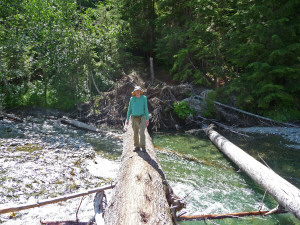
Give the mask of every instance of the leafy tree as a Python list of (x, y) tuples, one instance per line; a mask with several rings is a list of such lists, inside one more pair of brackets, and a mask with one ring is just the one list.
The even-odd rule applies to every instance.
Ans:
[(155, 0), (142, 0), (138, 1), (124, 0), (120, 0), (117, 4), (121, 19), (125, 21), (124, 34), (121, 40), (123, 44), (123, 48), (131, 52), (136, 55), (144, 57), (150, 56), (153, 54), (153, 50), (155, 38), (155, 20), (156, 16), (155, 11)]
[[(83, 11), (78, 10), (78, 5), (72, 0), (40, 0), (14, 1), (5, 1), (0, 7), (2, 13), (0, 38), (2, 48), (0, 69), (2, 77), (1, 82), (2, 103), (7, 107), (24, 106), (32, 105), (67, 109), (73, 107), (76, 102), (81, 101), (94, 94), (96, 85), (102, 91), (110, 85), (108, 79), (112, 79), (118, 68), (116, 40), (119, 32), (118, 17), (113, 15), (111, 4), (107, 1), (92, 8), (87, 8)], [(92, 77), (95, 82), (91, 85)]]
[(208, 86), (213, 86), (219, 77), (225, 79), (225, 74), (231, 72), (226, 65), (223, 52), (226, 35), (225, 34), (228, 29), (228, 17), (232, 12), (232, 1), (201, 1), (191, 0), (181, 1), (170, 0), (159, 2), (158, 6), (160, 14), (157, 20), (158, 27), (161, 31), (160, 36), (157, 41), (157, 45), (156, 52), (158, 57), (170, 67), (175, 79), (183, 81), (190, 80), (196, 84), (200, 84)]
[(235, 25), (231, 35), (230, 48), (230, 60), (236, 67), (239, 72), (239, 76), (234, 81), (230, 90), (235, 91), (230, 93), (238, 93), (237, 104), (247, 110), (275, 118), (281, 120), (287, 120), (294, 117), (300, 116), (297, 107), (299, 107), (300, 79), (299, 56), (300, 56), (299, 27), (300, 18), (299, 9), (300, 5), (299, 1), (255, 1), (251, 2), (245, 1), (240, 1), (238, 12), (231, 19)]
[(282, 120), (299, 117), (300, 93), (299, 63), (300, 45), (299, 40), (300, 24), (299, 1), (294, 0), (278, 1), (255, 0), (251, 1), (241, 0), (217, 1), (201, 0), (153, 0), (149, 1), (109, 0), (2, 0), (0, 6), (0, 102), (6, 107), (37, 105), (45, 107), (72, 108), (77, 102), (87, 100), (107, 89), (119, 75), (119, 71), (132, 63), (135, 58), (153, 56), (160, 67), (166, 67), (177, 80), (211, 88), (218, 87), (220, 81), (226, 84), (220, 97), (226, 100), (236, 95), (234, 103), (243, 109)]

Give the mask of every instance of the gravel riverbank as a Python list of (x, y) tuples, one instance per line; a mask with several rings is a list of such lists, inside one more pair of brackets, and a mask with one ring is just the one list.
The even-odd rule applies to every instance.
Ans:
[(296, 144), (291, 144), (285, 145), (288, 147), (298, 149), (300, 150), (300, 128), (284, 127), (249, 127), (247, 128), (240, 128), (236, 130), (239, 130), (241, 132), (250, 133), (254, 133), (270, 135), (278, 135), (289, 141), (293, 142)]
[[(48, 120), (28, 117), (24, 123), (17, 123), (5, 119), (0, 122), (0, 208), (5, 208), (22, 204), (35, 203), (39, 201), (82, 191), (88, 189), (95, 188), (109, 183), (116, 178), (119, 167), (119, 163), (118, 158), (122, 150), (122, 144), (121, 133), (113, 132), (92, 133), (83, 131), (58, 123), (56, 119)], [(76, 220), (76, 212), (80, 204), (81, 198), (77, 198), (64, 202), (48, 205), (38, 208), (21, 211), (14, 214), (0, 214), (0, 224), (7, 225), (36, 225), (40, 224), (40, 220), (48, 221), (71, 220)], [(300, 128), (266, 127), (252, 127), (248, 128), (239, 128), (240, 132), (279, 135), (293, 143), (288, 146), (296, 149), (300, 149)], [(94, 215), (93, 202), (94, 194), (84, 197), (78, 213), (78, 217), (80, 221), (88, 221)], [(113, 159), (105, 158), (105, 151), (111, 147), (110, 157), (114, 156)], [(108, 199), (111, 192), (107, 191)], [(113, 142), (113, 147), (108, 146)]]
[[(7, 120), (0, 121), (0, 208), (5, 208), (22, 204), (33, 203), (43, 200), (102, 186), (109, 183), (115, 178), (119, 166), (118, 162), (113, 161), (103, 158), (97, 154), (93, 146), (85, 141), (82, 137), (88, 135), (88, 138), (104, 138), (108, 134), (95, 134), (82, 131), (60, 124), (55, 120), (37, 120), (33, 118), (23, 123), (17, 123)], [(14, 214), (0, 214), (0, 224), (10, 225), (27, 224), (40, 224), (40, 220), (77, 220), (75, 215), (80, 203), (81, 198), (77, 198), (68, 201), (27, 210), (21, 211)], [(94, 216), (93, 199), (94, 195), (90, 195), (85, 197), (81, 205), (78, 215), (80, 221), (87, 221)], [(115, 143), (121, 145), (121, 139)]]

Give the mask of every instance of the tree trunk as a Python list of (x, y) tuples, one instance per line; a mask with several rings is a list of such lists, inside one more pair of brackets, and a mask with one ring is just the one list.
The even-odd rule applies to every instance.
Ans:
[(205, 133), (216, 146), (231, 160), (244, 172), (263, 188), (271, 194), (278, 203), (296, 216), (296, 218), (300, 220), (300, 190), (288, 182), (273, 171), (262, 164), (255, 159), (251, 156), (246, 153), (241, 149), (230, 142), (225, 138), (215, 131), (210, 127), (204, 129)]
[[(247, 112), (248, 111), (241, 110), (237, 108), (226, 105), (216, 101), (214, 101), (214, 104), (223, 108), (226, 108), (237, 112), (240, 113), (247, 115), (251, 117), (254, 117), (260, 120), (270, 124), (279, 126), (296, 127), (300, 127), (298, 126), (293, 124), (287, 123), (282, 122), (273, 120), (269, 118), (261, 116)], [(193, 98), (204, 100), (206, 98), (201, 96), (199, 96), (201, 95), (197, 95)]]
[(89, 68), (88, 66), (88, 72), (90, 73), (92, 80), (94, 86), (98, 94), (101, 95), (101, 93), (98, 88), (94, 78), (93, 73)]
[(154, 82), (155, 75), (154, 74), (153, 58), (154, 57), (150, 57), (150, 69), (151, 77), (151, 81)]
[(133, 142), (133, 131), (130, 124), (126, 132), (123, 136), (123, 153), (121, 159), (121, 167), (119, 172), (118, 179), (113, 196), (108, 205), (105, 212), (104, 219), (106, 225), (111, 225), (120, 224), (124, 225), (155, 224), (172, 224), (172, 218), (166, 196), (166, 192), (164, 184), (165, 178), (157, 157), (150, 137), (146, 129), (146, 152), (144, 151), (133, 152), (134, 147)]

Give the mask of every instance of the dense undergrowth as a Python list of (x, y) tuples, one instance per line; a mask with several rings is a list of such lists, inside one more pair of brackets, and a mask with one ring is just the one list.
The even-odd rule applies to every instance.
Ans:
[[(156, 75), (170, 76), (178, 83), (189, 83), (195, 86), (216, 90), (213, 99), (238, 107), (247, 111), (282, 121), (296, 121), (300, 119), (300, 44), (299, 40), (300, 26), (300, 1), (236, 1), (158, 0), (154, 1), (106, 0), (28, 0), (3, 0), (0, 5), (0, 103), (5, 110), (23, 107), (40, 107), (67, 110), (74, 109), (80, 103), (88, 101), (95, 102), (98, 96), (107, 91), (125, 74), (129, 74), (132, 68), (139, 67), (142, 73), (149, 73), (149, 57), (153, 57)], [(170, 80), (164, 76), (162, 80)]]

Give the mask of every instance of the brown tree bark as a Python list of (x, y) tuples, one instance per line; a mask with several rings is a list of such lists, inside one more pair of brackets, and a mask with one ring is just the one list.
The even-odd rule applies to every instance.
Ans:
[(291, 212), (300, 220), (300, 190), (296, 187), (281, 177), (273, 171), (262, 164), (235, 145), (233, 144), (210, 127), (208, 127), (204, 130), (206, 134), (215, 145), (231, 160), (244, 172), (258, 184), (263, 188), (282, 206), (287, 210)]
[(120, 224), (124, 225), (155, 224), (172, 224), (172, 218), (169, 205), (166, 197), (165, 178), (154, 149), (151, 139), (146, 129), (146, 151), (142, 151), (134, 152), (133, 137), (133, 133), (130, 123), (126, 132), (123, 136), (123, 153), (121, 159), (121, 165), (116, 186), (114, 189), (114, 193), (105, 211), (104, 218), (106, 225), (111, 225)]

